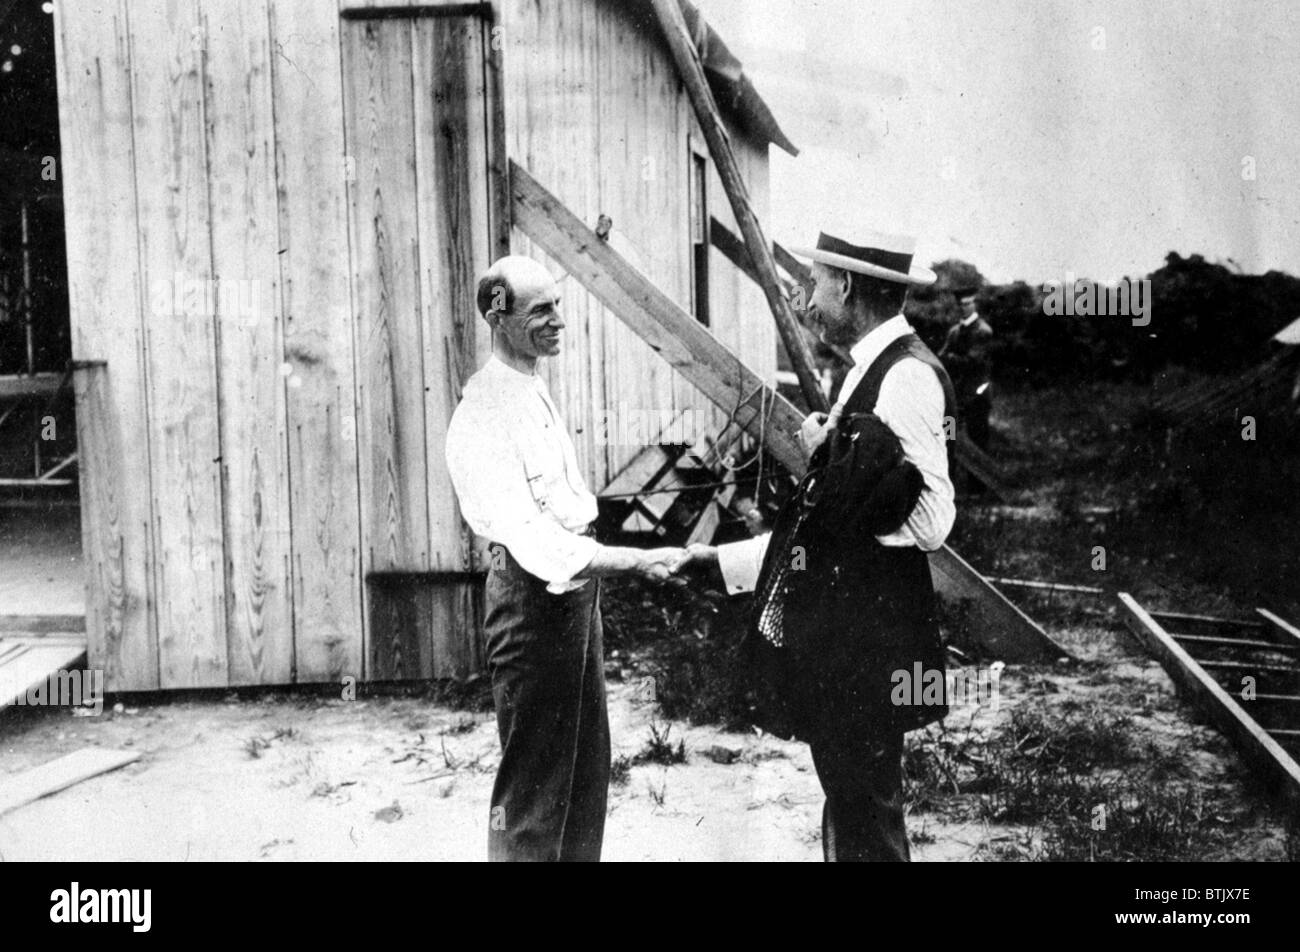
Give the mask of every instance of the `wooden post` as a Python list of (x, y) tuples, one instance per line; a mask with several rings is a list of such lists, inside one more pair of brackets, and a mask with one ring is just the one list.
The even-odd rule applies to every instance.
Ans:
[(717, 106), (677, 0), (652, 0), (683, 83), (690, 98), (740, 229), (750, 250), (751, 258), (807, 403), (812, 411), (825, 411), (829, 407), (813, 371), (811, 354), (789, 301), (784, 294), (769, 244), (750, 202), (745, 184)]

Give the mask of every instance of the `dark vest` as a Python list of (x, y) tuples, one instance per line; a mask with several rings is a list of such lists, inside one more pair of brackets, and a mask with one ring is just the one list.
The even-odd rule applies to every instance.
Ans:
[[(790, 674), (794, 732), (805, 738), (827, 732), (910, 731), (946, 716), (945, 653), (939, 634), (937, 605), (927, 555), (915, 546), (886, 547), (872, 535), (837, 533), (834, 526), (822, 526), (807, 538), (807, 567), (786, 600), (786, 626), (799, 625), (797, 641), (806, 647), (793, 662)], [(940, 362), (917, 336), (909, 334), (892, 343), (871, 365), (844, 407), (844, 415), (873, 412), (885, 374), (900, 360), (913, 356), (933, 368), (944, 390), (946, 416), (955, 416), (954, 388)], [(823, 460), (815, 454), (809, 469), (815, 471)]]

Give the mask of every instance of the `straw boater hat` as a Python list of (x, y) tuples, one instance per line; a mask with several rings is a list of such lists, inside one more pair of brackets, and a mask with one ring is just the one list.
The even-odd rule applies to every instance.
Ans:
[(861, 234), (858, 239), (862, 244), (855, 245), (822, 232), (815, 248), (790, 247), (790, 253), (834, 267), (888, 281), (912, 285), (931, 285), (938, 279), (932, 270), (913, 264), (916, 240), (912, 237), (873, 233)]

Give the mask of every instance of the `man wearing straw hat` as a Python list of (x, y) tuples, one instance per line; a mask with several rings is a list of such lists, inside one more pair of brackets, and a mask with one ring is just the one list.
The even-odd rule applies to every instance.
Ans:
[[(823, 814), (823, 850), (826, 861), (909, 860), (910, 854), (903, 814), (901, 758), (905, 733), (942, 718), (947, 713), (943, 648), (939, 636), (936, 601), (926, 553), (942, 546), (955, 519), (954, 490), (949, 478), (946, 440), (955, 403), (951, 382), (939, 361), (915, 334), (902, 313), (909, 286), (934, 282), (934, 272), (913, 265), (914, 240), (885, 235), (855, 236), (854, 243), (822, 233), (816, 247), (791, 251), (812, 261), (813, 290), (805, 319), (826, 343), (848, 348), (854, 363), (829, 414), (813, 413), (804, 423), (799, 437), (810, 459), (809, 474), (770, 535), (719, 547), (692, 546), (685, 565), (717, 568), (730, 594), (771, 588), (766, 581), (792, 553), (775, 551), (801, 535), (781, 532), (791, 505), (814, 505), (801, 497), (815, 476), (821, 479), (819, 498), (849, 494), (849, 504), (836, 512), (860, 512), (865, 519), (823, 519), (815, 537), (804, 537), (798, 554), (803, 572), (791, 583), (813, 594), (785, 600), (783, 622), (787, 635), (809, 645), (813, 660), (801, 674), (798, 736), (808, 741), (826, 798)], [(855, 485), (853, 473), (872, 466), (836, 466), (844, 445), (900, 448), (917, 487), (894, 520), (881, 521), (879, 483)], [(939, 691), (923, 691), (918, 676)], [(885, 442), (873, 436), (887, 426)]]

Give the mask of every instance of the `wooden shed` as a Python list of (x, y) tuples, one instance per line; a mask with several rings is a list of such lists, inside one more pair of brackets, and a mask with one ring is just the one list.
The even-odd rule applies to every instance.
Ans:
[[(762, 293), (710, 245), (710, 219), (736, 227), (653, 11), (639, 0), (532, 0), (384, 5), (353, 0), (79, 0), (55, 4), (59, 114), (79, 450), (90, 666), (105, 669), (109, 691), (462, 676), (480, 671), (480, 557), (458, 512), (443, 460), (444, 432), (463, 383), (486, 358), (490, 341), (472, 303), (476, 275), (498, 253), (534, 250), (510, 224), (509, 161), (517, 162), (589, 226), (612, 219), (610, 243), (770, 384), (776, 376), (777, 336)], [(639, 450), (586, 423), (612, 413), (717, 411), (575, 281), (565, 292), (566, 349), (544, 369), (571, 427), (590, 485), (603, 488)], [(719, 39), (682, 3), (760, 217), (767, 211), (769, 145), (792, 148)]]

